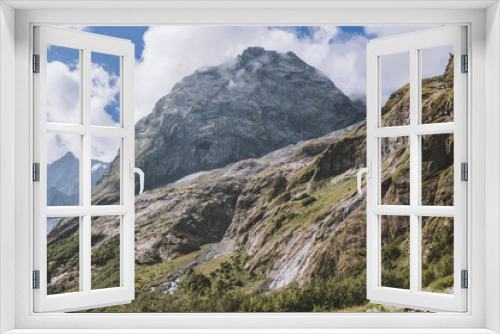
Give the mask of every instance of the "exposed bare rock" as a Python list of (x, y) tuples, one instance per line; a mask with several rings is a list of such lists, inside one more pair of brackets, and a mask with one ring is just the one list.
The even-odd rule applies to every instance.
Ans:
[[(250, 47), (235, 59), (220, 65), (200, 69), (178, 82), (171, 91), (157, 102), (152, 112), (136, 124), (136, 165), (146, 172), (145, 189), (159, 188), (190, 174), (220, 168), (243, 159), (262, 157), (267, 153), (301, 141), (319, 137), (338, 129), (344, 128), (365, 118), (365, 109), (353, 104), (351, 100), (339, 90), (327, 76), (303, 61), (292, 52), (282, 53), (267, 51), (259, 47)], [(99, 182), (94, 192), (95, 201), (117, 190), (119, 160), (115, 160)]]

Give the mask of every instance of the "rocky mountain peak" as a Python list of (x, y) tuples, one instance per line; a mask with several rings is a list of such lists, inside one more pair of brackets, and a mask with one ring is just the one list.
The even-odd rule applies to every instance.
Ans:
[(68, 151), (64, 156), (59, 159), (61, 161), (65, 161), (78, 160), (71, 151)]
[(256, 46), (251, 46), (253, 47), (249, 47), (243, 51), (243, 53), (239, 56), (238, 57), (244, 60), (247, 60), (260, 57), (264, 54), (270, 54), (277, 55), (277, 51), (266, 51), (264, 48)]
[[(190, 174), (222, 167), (239, 160), (258, 157), (291, 144), (318, 137), (353, 124), (365, 118), (365, 113), (354, 105), (350, 99), (340, 91), (328, 77), (293, 54), (266, 50), (260, 47), (249, 47), (240, 55), (221, 65), (201, 68), (177, 83), (170, 92), (159, 100), (151, 113), (136, 124), (136, 164), (146, 172), (145, 189), (159, 188)], [(111, 177), (119, 163), (114, 162), (94, 191), (95, 195), (101, 196), (118, 187), (109, 184), (119, 182)]]
[[(366, 164), (366, 121), (338, 131), (286, 146), (264, 155), (243, 159), (223, 167), (190, 175), (166, 187), (145, 192), (135, 198), (136, 216), (135, 228), (137, 295), (133, 303), (106, 310), (116, 312), (141, 310), (151, 312), (245, 312), (372, 311), (372, 306), (366, 306), (366, 200), (356, 189), (356, 172)], [(209, 161), (259, 152), (252, 144), (258, 143), (261, 150), (310, 135), (308, 122), (321, 129), (321, 121), (336, 125), (332, 120), (343, 115), (341, 106), (350, 111), (350, 103), (335, 104), (337, 95), (326, 89), (321, 92), (329, 94), (322, 99), (312, 91), (302, 92), (303, 86), (323, 89), (322, 85), (307, 77), (293, 75), (274, 84), (272, 71), (259, 69), (261, 85), (266, 87), (265, 92), (255, 92), (244, 87), (228, 91), (227, 81), (235, 67), (218, 67), (192, 75), (200, 80), (191, 91), (189, 85), (167, 95), (158, 104), (157, 115), (146, 117), (138, 127), (138, 158), (148, 177), (193, 168), (205, 168)], [(428, 291), (446, 293), (453, 290), (453, 221), (439, 217), (426, 219), (422, 226), (422, 286)], [(424, 205), (453, 206), (453, 134), (439, 134), (422, 141), (422, 196)], [(48, 235), (48, 275), (50, 292), (73, 291), (78, 288), (78, 220), (72, 217), (63, 219)], [(409, 225), (405, 217), (391, 216), (381, 226), (382, 285), (409, 289)], [(384, 138), (381, 143), (384, 162), (380, 172), (382, 203), (386, 205), (404, 205), (408, 203), (410, 154), (407, 139)], [(110, 268), (119, 268), (119, 245), (116, 232), (119, 228), (119, 217), (102, 216), (92, 226), (93, 257), (100, 260), (93, 270), (93, 287), (104, 288), (119, 285), (119, 271), (110, 275)], [(422, 111), (426, 124), (453, 121), (453, 90), (445, 81), (454, 79), (445, 73), (422, 81)], [(398, 124), (409, 94), (407, 85), (391, 95), (383, 110), (382, 121), (386, 124)], [(293, 94), (312, 99), (297, 110), (292, 103), (301, 103)], [(216, 94), (210, 96), (203, 90), (209, 88), (204, 80), (217, 86)], [(290, 137), (283, 137), (280, 126), (291, 132)], [(293, 92), (286, 94), (279, 89), (285, 86)], [(301, 123), (297, 126), (289, 119), (294, 117)], [(107, 173), (108, 186), (114, 182)], [(273, 95), (264, 93), (273, 88)], [(325, 114), (328, 118), (315, 120)]]
[(271, 64), (277, 65), (280, 62), (294, 62), (298, 65), (304, 67), (308, 67), (309, 65), (303, 61), (292, 52), (282, 53), (275, 51), (270, 50), (266, 50), (262, 47), (252, 46), (244, 50), (241, 55), (237, 57), (239, 67), (242, 67), (250, 63)]
[[(78, 202), (79, 194), (80, 171), (79, 160), (70, 150), (65, 155), (49, 164), (47, 167), (47, 187), (49, 190), (47, 196), (48, 205), (73, 205)], [(93, 188), (101, 177), (109, 165), (109, 163), (94, 159), (91, 159), (91, 187)]]

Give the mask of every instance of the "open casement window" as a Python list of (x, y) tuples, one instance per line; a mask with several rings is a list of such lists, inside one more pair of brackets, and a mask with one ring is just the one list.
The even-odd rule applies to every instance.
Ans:
[[(127, 303), (134, 299), (134, 117), (133, 103), (134, 46), (130, 41), (106, 37), (84, 32), (48, 27), (34, 27), (34, 38), (33, 76), (34, 84), (34, 203), (34, 312), (42, 312), (79, 310), (101, 306)], [(113, 173), (114, 185), (102, 190), (98, 201), (92, 190), (96, 182), (93, 172), (96, 167), (96, 161), (106, 150), (111, 159), (107, 173)], [(110, 282), (95, 282), (93, 275), (105, 258), (107, 262), (108, 277), (120, 277)], [(108, 114), (103, 111), (102, 93), (111, 89), (115, 102)], [(94, 252), (95, 246), (106, 238), (107, 246), (105, 253)], [(66, 152), (59, 152), (59, 165), (52, 164), (53, 156), (63, 146), (72, 148)], [(101, 78), (105, 75), (112, 77), (113, 87), (103, 85)], [(59, 233), (56, 245), (51, 233)], [(52, 287), (53, 282), (63, 283), (56, 289)], [(111, 76), (106, 68), (115, 68)], [(109, 62), (102, 67), (101, 62)]]
[[(467, 102), (465, 58), (466, 50), (466, 28), (454, 26), (435, 29), (370, 41), (367, 47), (367, 157), (369, 171), (367, 185), (367, 297), (371, 302), (423, 310), (466, 311), (467, 290), (461, 286), (463, 271), (467, 269), (467, 182), (462, 180), (467, 161), (467, 140), (466, 111)], [(448, 61), (444, 75), (432, 74), (434, 56), (439, 52), (446, 52)], [(407, 76), (409, 83), (396, 91), (386, 90), (395, 74)], [(387, 94), (399, 94), (397, 105), (386, 105)], [(442, 290), (437, 283), (446, 281)], [(393, 262), (405, 260), (405, 265)]]

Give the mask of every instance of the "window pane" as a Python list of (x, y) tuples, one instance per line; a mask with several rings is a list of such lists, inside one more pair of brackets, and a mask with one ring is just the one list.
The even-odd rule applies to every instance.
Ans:
[(422, 205), (439, 206), (453, 206), (454, 188), (454, 134), (438, 134), (436, 135), (422, 135)]
[(47, 206), (71, 206), (80, 204), (80, 159), (81, 135), (57, 134), (47, 133)]
[(75, 124), (81, 124), (80, 99), (80, 50), (52, 45), (47, 45), (47, 122)]
[(422, 93), (422, 124), (453, 122), (454, 106), (454, 66), (453, 45), (449, 45), (421, 50)]
[(380, 56), (381, 87), (380, 91), (381, 111), (382, 118), (381, 121), (381, 127), (388, 127), (409, 125), (410, 105), (410, 59), (409, 52)]
[(453, 218), (445, 217), (422, 217), (422, 290), (425, 291), (453, 294), (454, 286), (454, 222)]
[(410, 158), (409, 137), (390, 137), (390, 138), (380, 138), (381, 148), (381, 171), (382, 175), (381, 194), (381, 205), (410, 205)]
[(79, 254), (80, 250), (79, 233), (80, 217), (67, 217), (65, 218), (47, 218), (47, 294), (50, 295), (79, 291)]
[(120, 216), (103, 216), (99, 217), (92, 217), (91, 226), (91, 233), (92, 253), (91, 257), (92, 269), (92, 273), (91, 286), (93, 290), (106, 288), (119, 287), (120, 283)]
[(381, 216), (381, 259), (382, 263), (381, 270), (382, 275), (381, 280), (381, 286), (404, 289), (409, 289), (410, 285), (410, 217), (406, 216)]
[(121, 138), (101, 137), (94, 136), (91, 140), (91, 154), (92, 176), (91, 180), (92, 192), (92, 196), (91, 205), (116, 205), (120, 204), (120, 153)]
[(91, 67), (91, 124), (97, 126), (120, 127), (120, 57), (118, 56), (92, 52), (91, 57), (92, 64)]

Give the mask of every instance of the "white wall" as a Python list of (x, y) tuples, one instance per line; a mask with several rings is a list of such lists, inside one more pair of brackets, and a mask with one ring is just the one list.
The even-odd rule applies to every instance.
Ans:
[[(94, 317), (91, 322), (84, 316), (77, 318), (65, 318), (54, 315), (33, 319), (27, 316), (32, 301), (28, 288), (32, 267), (25, 255), (29, 254), (30, 200), (30, 121), (29, 88), (30, 22), (63, 22), (97, 24), (102, 22), (136, 24), (152, 23), (164, 24), (170, 22), (182, 24), (195, 24), (206, 23), (249, 24), (263, 22), (306, 24), (317, 22), (396, 22), (407, 16), (397, 11), (372, 10), (368, 11), (312, 10), (229, 11), (219, 10), (203, 11), (199, 10), (115, 11), (105, 10), (95, 11), (75, 10), (17, 11), (16, 80), (16, 144), (19, 149), (16, 153), (16, 233), (18, 262), (15, 268), (17, 274), (16, 323), (19, 328), (47, 327), (69, 328), (73, 326), (100, 328), (108, 326), (131, 328), (141, 321), (138, 316), (117, 315), (112, 325)], [(500, 333), (498, 279), (500, 271), (499, 246), (493, 242), (499, 238), (500, 206), (500, 184), (499, 167), (500, 161), (499, 108), (500, 104), (499, 23), (498, 5), (488, 10), (488, 21), (484, 16), (484, 11), (424, 11), (412, 10), (412, 20), (423, 22), (442, 22), (444, 18), (449, 17), (450, 22), (473, 22), (473, 83), (476, 88), (473, 104), (475, 116), (471, 131), (479, 139), (475, 141), (471, 173), (475, 181), (472, 196), (474, 202), (473, 219), (475, 226), (473, 255), (478, 254), (483, 257), (484, 235), (488, 236), (489, 246), (496, 251), (496, 264), (489, 267), (486, 281), (484, 274), (484, 260), (472, 261), (471, 278), (481, 282), (480, 287), (471, 293), (473, 316), (453, 317), (452, 327), (469, 326), (484, 327), (485, 295), (487, 296), (488, 327)], [(12, 206), (13, 188), (13, 153), (11, 148), (14, 132), (11, 120), (13, 113), (10, 99), (14, 94), (14, 81), (5, 82), (0, 81), (1, 104), (0, 147), (1, 217), (0, 236), (1, 242), (0, 255), (8, 254), (0, 266), (2, 274), (0, 285), (1, 300), (0, 307), (2, 328), (12, 325), (13, 295), (13, 277), (7, 273), (14, 273), (10, 246), (13, 240), (4, 240), (6, 235), (12, 235), (13, 213), (9, 213)], [(381, 314), (374, 317), (358, 317), (353, 314), (333, 322), (331, 317), (311, 316), (309, 320), (318, 328), (357, 326), (361, 328), (374, 327), (399, 327), (408, 317), (402, 314), (396, 322)], [(192, 326), (218, 328), (224, 325), (228, 328), (235, 328), (239, 326), (261, 327), (266, 325), (261, 318), (236, 315), (229, 317), (218, 316), (204, 318), (189, 314)], [(6, 48), (3, 37), (5, 30), (2, 23), (0, 63), (1, 78), (14, 78), (13, 74), (7, 75), (14, 67), (10, 39)], [(304, 318), (299, 316), (276, 315), (278, 328), (288, 325), (298, 328), (304, 327)], [(145, 315), (142, 319), (152, 328), (162, 328), (166, 326), (165, 319)], [(187, 318), (175, 315), (169, 318), (168, 326), (172, 328), (183, 328)], [(488, 67), (484, 66), (484, 28), (491, 34), (488, 38), (488, 48), (494, 49), (487, 55)], [(430, 316), (417, 327), (430, 327), (440, 324), (441, 318)], [(485, 234), (485, 202), (488, 206), (488, 229)], [(493, 139), (485, 143), (484, 135), (485, 127)], [(12, 21), (7, 27), (13, 27), (13, 10), (5, 8)], [(485, 171), (493, 173), (485, 183)], [(488, 79), (488, 90), (484, 86), (485, 72)], [(4, 19), (5, 13), (0, 15), (2, 22), (11, 22)], [(485, 201), (485, 188), (488, 195)], [(482, 274), (475, 277), (474, 272)], [(486, 156), (485, 149), (490, 150)]]
[(15, 113), (14, 102), (15, 88), (13, 80), (15, 67), (15, 11), (9, 6), (4, 3), (0, 3), (0, 104), (0, 252), (1, 256), (0, 269), (0, 333), (14, 328), (14, 302), (15, 298), (14, 291), (15, 282), (14, 277), (14, 256), (4, 256), (4, 254), (13, 254), (14, 246), (14, 221), (15, 205), (14, 201), (15, 181), (14, 175), (15, 157), (14, 143)]
[(486, 327), (495, 332), (500, 332), (500, 287), (498, 283), (498, 277), (500, 277), (500, 248), (498, 242), (500, 231), (500, 175), (499, 171), (500, 161), (500, 93), (500, 23), (500, 7), (498, 2), (487, 9), (486, 18), (486, 69), (488, 74), (486, 78), (486, 120), (486, 131), (488, 140), (486, 144), (486, 174), (488, 178), (486, 185), (486, 216), (489, 222), (486, 226), (486, 247), (488, 251), (486, 256), (493, 259), (486, 267)]

